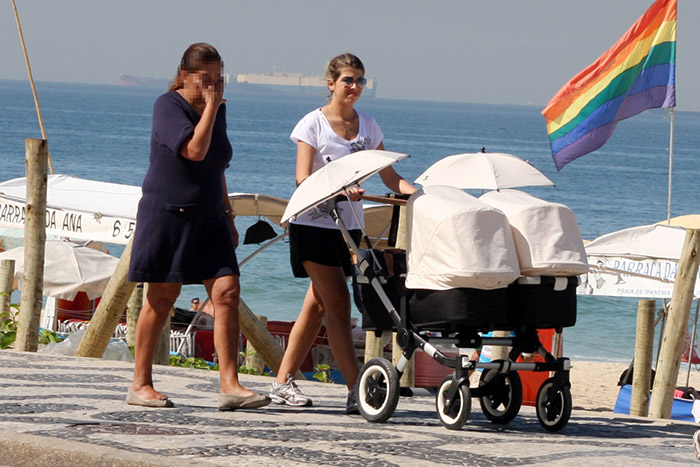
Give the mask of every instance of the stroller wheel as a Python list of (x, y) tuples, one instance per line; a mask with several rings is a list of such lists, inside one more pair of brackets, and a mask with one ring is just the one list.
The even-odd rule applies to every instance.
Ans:
[(483, 387), (483, 395), (479, 398), (481, 409), (484, 414), (491, 422), (499, 424), (506, 424), (513, 420), (520, 410), (522, 402), (522, 384), (517, 371), (511, 371), (507, 373), (501, 373), (495, 369), (483, 371), (479, 381), (480, 388)]
[(560, 386), (552, 395), (548, 394), (554, 389), (555, 378), (548, 378), (542, 385), (539, 390), (537, 395), (536, 410), (538, 420), (542, 427), (551, 432), (555, 432), (563, 428), (568, 422), (572, 409), (572, 402), (569, 385)]
[(470, 415), (471, 407), (471, 395), (468, 385), (461, 385), (456, 393), (449, 408), (446, 407), (448, 400), (448, 393), (454, 383), (451, 375), (442, 380), (436, 395), (436, 409), (440, 422), (447, 428), (453, 430), (459, 430), (467, 421)]
[(358, 407), (361, 414), (365, 419), (371, 422), (382, 423), (392, 416), (398, 404), (400, 387), (398, 373), (395, 367), (387, 360), (383, 358), (374, 358), (366, 363), (360, 370), (358, 381), (357, 398)]

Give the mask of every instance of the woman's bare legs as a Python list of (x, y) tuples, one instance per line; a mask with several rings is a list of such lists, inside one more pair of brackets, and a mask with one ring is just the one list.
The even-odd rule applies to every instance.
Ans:
[(284, 355), (277, 373), (276, 382), (279, 384), (286, 383), (288, 374), (294, 376), (300, 368), (302, 363), (312, 346), (322, 324), (324, 310), (316, 297), (314, 296), (313, 285), (310, 284), (305, 297), (300, 314), (292, 328)]
[(354, 350), (354, 345), (351, 332), (350, 299), (346, 278), (341, 267), (333, 266), (327, 266), (307, 261), (303, 264), (312, 282), (314, 295), (325, 310), (328, 339), (334, 357), (349, 389), (353, 387), (359, 374), (359, 370)]
[(167, 397), (154, 389), (152, 377), (152, 364), (155, 352), (162, 329), (175, 302), (180, 292), (181, 284), (163, 283), (149, 283), (147, 289), (147, 296), (138, 318), (135, 335), (135, 357), (134, 376), (130, 389), (138, 395), (142, 400), (166, 399)]
[(240, 298), (240, 284), (238, 275), (228, 275), (204, 281), (205, 287), (208, 293), (214, 309), (214, 342), (219, 361), (220, 375), (220, 393), (241, 396), (248, 396), (255, 393), (245, 388), (240, 384), (238, 377), (239, 333), (239, 316), (238, 309)]

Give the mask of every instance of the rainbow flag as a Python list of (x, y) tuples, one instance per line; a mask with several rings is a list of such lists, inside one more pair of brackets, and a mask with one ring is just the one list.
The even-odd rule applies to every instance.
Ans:
[(615, 44), (592, 64), (580, 72), (561, 88), (542, 111), (546, 121), (554, 161), (558, 170), (571, 161), (603, 146), (613, 133), (618, 121), (634, 116), (649, 108), (675, 107), (675, 76), (677, 0), (657, 0)]

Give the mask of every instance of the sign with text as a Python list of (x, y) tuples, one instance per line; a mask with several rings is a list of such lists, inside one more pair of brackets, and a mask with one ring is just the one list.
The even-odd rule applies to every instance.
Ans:
[[(590, 272), (581, 276), (581, 283), (576, 292), (581, 295), (597, 295), (642, 298), (672, 298), (674, 283), (679, 266), (678, 262), (670, 260), (638, 259), (633, 259), (622, 257), (588, 256), (588, 261), (591, 268)], [(700, 297), (700, 271), (695, 284), (694, 297)]]
[[(47, 234), (75, 239), (99, 241), (125, 245), (134, 233), (136, 222), (132, 219), (103, 215), (99, 213), (91, 213), (47, 207), (45, 214), (46, 221), (45, 225)], [(0, 227), (23, 229), (27, 213), (24, 201), (20, 201), (5, 197), (0, 197)]]

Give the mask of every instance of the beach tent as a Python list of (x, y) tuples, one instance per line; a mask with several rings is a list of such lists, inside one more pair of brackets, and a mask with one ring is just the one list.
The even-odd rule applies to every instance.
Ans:
[[(686, 231), (684, 227), (654, 224), (625, 229), (602, 236), (588, 243), (585, 247), (591, 271), (587, 274), (581, 276), (582, 280), (577, 292), (583, 295), (596, 295), (641, 298), (671, 298), (676, 274)], [(696, 280), (694, 297), (700, 297), (700, 280)]]
[[(591, 272), (581, 276), (581, 282), (577, 290), (577, 294), (588, 295), (659, 299), (672, 299), (674, 283), (686, 234), (686, 229), (697, 225), (698, 216), (682, 216), (671, 220), (671, 226), (665, 221), (661, 223), (625, 229), (602, 236), (590, 242), (585, 247)], [(692, 338), (686, 329), (686, 343), (682, 361), (688, 361), (692, 354), (692, 363), (696, 362), (695, 329)], [(700, 298), (700, 271), (695, 283), (693, 298)], [(698, 309), (696, 307), (695, 323), (697, 323)], [(689, 379), (690, 365), (687, 370)]]
[[(47, 179), (47, 201), (46, 218), (47, 234), (59, 237), (67, 237), (73, 239), (99, 241), (116, 244), (126, 244), (133, 234), (135, 228), (138, 203), (141, 197), (141, 188), (136, 186), (89, 180), (67, 175), (49, 175)], [(0, 228), (23, 229), (26, 216), (26, 177), (0, 182)], [(239, 193), (235, 192), (228, 195), (238, 216), (251, 216), (264, 217), (275, 224), (280, 225), (280, 220), (288, 202), (282, 198), (254, 193)], [(391, 213), (389, 207), (374, 206), (370, 211), (369, 234), (373, 237), (380, 237), (390, 219)]]
[[(76, 239), (101, 241), (118, 244), (126, 244), (134, 231), (137, 205), (141, 195), (140, 187), (82, 179), (66, 175), (49, 175), (47, 181), (46, 234)], [(26, 216), (26, 178), (22, 177), (0, 183), (0, 227), (23, 229)]]

